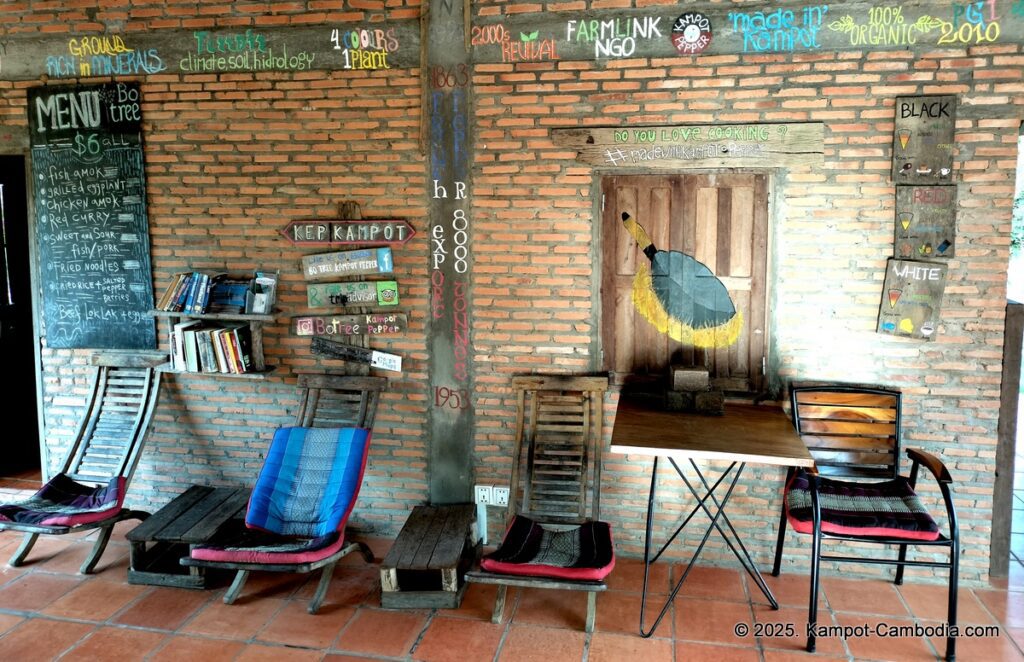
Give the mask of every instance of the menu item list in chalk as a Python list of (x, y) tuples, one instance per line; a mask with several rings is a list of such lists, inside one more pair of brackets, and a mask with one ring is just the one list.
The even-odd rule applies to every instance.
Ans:
[(955, 256), (957, 186), (896, 186), (896, 215), (894, 235), (895, 257), (907, 259), (923, 259), (950, 258)]
[(141, 104), (138, 84), (118, 82), (98, 85), (58, 86), (29, 89), (28, 110), (32, 151), (32, 161), (45, 334), (50, 348), (151, 349), (156, 347), (155, 321), (146, 313), (153, 305), (150, 253), (141, 134)]
[(935, 339), (940, 319), (941, 305), (947, 273), (946, 263), (905, 260), (891, 258), (887, 263), (877, 326), (878, 333), (931, 341)]

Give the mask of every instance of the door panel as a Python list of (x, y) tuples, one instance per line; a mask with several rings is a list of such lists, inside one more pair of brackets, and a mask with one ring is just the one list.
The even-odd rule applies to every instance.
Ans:
[[(645, 375), (667, 378), (669, 364), (707, 366), (716, 385), (731, 391), (758, 392), (763, 384), (762, 364), (768, 332), (766, 327), (767, 205), (767, 176), (754, 174), (732, 175), (625, 176), (605, 178), (601, 183), (604, 196), (602, 226), (604, 253), (602, 288), (603, 324), (601, 329), (606, 368), (620, 375)], [(738, 340), (730, 346), (701, 349), (677, 341), (662, 333), (638, 311), (632, 301), (633, 281), (641, 264), (650, 269), (650, 260), (622, 224), (622, 212), (626, 212), (642, 226), (658, 251), (680, 251), (707, 266), (722, 281), (743, 321)]]

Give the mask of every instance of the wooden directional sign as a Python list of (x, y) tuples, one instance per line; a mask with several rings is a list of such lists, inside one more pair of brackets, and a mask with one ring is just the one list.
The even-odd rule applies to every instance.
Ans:
[(597, 166), (616, 168), (664, 168), (669, 169), (723, 167), (765, 167), (822, 165), (824, 161), (824, 131), (822, 123), (795, 123), (783, 124), (750, 123), (744, 124), (680, 125), (598, 128), (568, 128), (551, 130), (555, 145), (576, 149), (578, 161)]
[(406, 330), (407, 326), (406, 314), (397, 313), (373, 313), (362, 315), (352, 315), (304, 316), (292, 318), (292, 333), (299, 336), (339, 335), (344, 336), (397, 334)]
[(356, 306), (391, 306), (399, 304), (399, 298), (397, 282), (392, 280), (382, 281), (358, 282), (311, 284), (307, 286), (308, 307), (313, 308)]
[(378, 248), (310, 255), (303, 257), (303, 271), (307, 281), (318, 281), (329, 280), (342, 276), (373, 275), (391, 273), (393, 269), (392, 253), (388, 246)]
[(311, 344), (311, 352), (325, 357), (368, 364), (373, 367), (391, 371), (401, 372), (402, 356), (391, 354), (356, 346), (347, 345), (320, 337), (313, 337)]
[(403, 245), (417, 233), (407, 221), (399, 219), (389, 220), (323, 220), (293, 221), (280, 231), (284, 237), (297, 246), (325, 246), (349, 244), (358, 245)]

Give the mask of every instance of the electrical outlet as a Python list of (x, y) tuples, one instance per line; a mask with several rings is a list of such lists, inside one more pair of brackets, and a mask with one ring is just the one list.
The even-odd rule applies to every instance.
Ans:
[(483, 485), (477, 484), (474, 489), (474, 503), (482, 505), (489, 505), (493, 503), (493, 488), (489, 485)]
[(509, 487), (503, 487), (495, 486), (493, 489), (493, 504), (499, 506), (507, 506), (509, 501)]

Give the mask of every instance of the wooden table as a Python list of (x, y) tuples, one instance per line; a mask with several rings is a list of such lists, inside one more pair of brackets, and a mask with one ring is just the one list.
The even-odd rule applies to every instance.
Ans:
[[(778, 604), (724, 511), (747, 462), (781, 466), (813, 467), (813, 459), (785, 413), (778, 407), (735, 404), (726, 404), (724, 416), (708, 416), (691, 413), (666, 411), (649, 401), (625, 396), (620, 399), (614, 425), (610, 449), (613, 453), (654, 456), (646, 525), (644, 558), (645, 570), (640, 619), (640, 634), (649, 638), (664, 617), (703, 549), (713, 530), (717, 530), (739, 561), (776, 610)], [(696, 513), (702, 510), (712, 520), (701, 541), (650, 630), (644, 630), (644, 610), (647, 598), (647, 581), (651, 564), (657, 561)], [(656, 554), (651, 554), (658, 462), (666, 457), (698, 503)], [(722, 460), (730, 463), (718, 479), (710, 485), (695, 460)], [(696, 472), (704, 491), (703, 496), (679, 467), (680, 460), (687, 460)], [(714, 491), (727, 482), (726, 494), (719, 500)]]
[(209, 581), (204, 568), (182, 566), (178, 560), (183, 556), (188, 556), (191, 547), (208, 542), (220, 527), (234, 517), (244, 517), (251, 489), (245, 488), (221, 488), (193, 485), (128, 533), (126, 537), (131, 544), (128, 583), (206, 589)]

